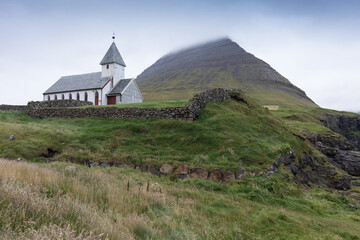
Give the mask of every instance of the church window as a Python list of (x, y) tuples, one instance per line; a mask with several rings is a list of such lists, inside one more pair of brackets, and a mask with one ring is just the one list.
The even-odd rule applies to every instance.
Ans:
[(66, 99), (65, 98), (64, 94), (62, 94), (62, 100)]
[(50, 95), (48, 95), (47, 98), (48, 101), (52, 100), (50, 99)]
[(69, 99), (72, 100), (72, 94), (70, 92), (69, 97)]
[(54, 99), (57, 100), (57, 96), (56, 94)]
[(84, 100), (87, 101), (88, 101), (88, 95), (86, 91), (84, 95)]
[(109, 64), (107, 64), (107, 69), (109, 69)]
[(81, 94), (77, 93), (77, 98), (78, 102), (80, 99), (80, 95)]

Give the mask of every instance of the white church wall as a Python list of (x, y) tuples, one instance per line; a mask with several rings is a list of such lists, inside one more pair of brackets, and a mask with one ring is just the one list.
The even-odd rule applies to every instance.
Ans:
[[(125, 67), (122, 66), (118, 64), (114, 63), (110, 64), (108, 64), (102, 65), (102, 77), (109, 77), (113, 76), (114, 80), (114, 81), (119, 81), (119, 80), (124, 78), (125, 76)], [(109, 66), (109, 69), (107, 69), (107, 66)], [(115, 82), (113, 83), (116, 84)]]
[(139, 90), (135, 84), (134, 80), (132, 80), (132, 81), (129, 85), (125, 90), (122, 95), (121, 103), (123, 104), (132, 103), (139, 103), (143, 101), (142, 97), (139, 91)]
[(102, 90), (101, 96), (102, 94), (102, 104), (100, 105), (107, 105), (107, 96), (105, 96), (109, 93), (113, 86), (115, 86), (115, 83), (112, 87), (111, 81), (109, 81), (104, 87)]
[(101, 89), (97, 89), (99, 90), (94, 90), (76, 91), (62, 93), (52, 94), (48, 94), (44, 95), (44, 100), (46, 101), (48, 100), (48, 96), (50, 96), (50, 100), (55, 100), (55, 95), (57, 96), (57, 100), (62, 100), (62, 96), (64, 93), (64, 99), (70, 99), (70, 94), (72, 94), (72, 98), (73, 100), (77, 100), (77, 93), (79, 93), (80, 97), (80, 99), (78, 100), (85, 101), (85, 93), (89, 94), (88, 95), (88, 101), (92, 102), (95, 106), (95, 92), (98, 91), (99, 95), (99, 104), (100, 106), (101, 94)]
[(120, 65), (115, 63), (114, 66), (114, 73), (113, 77), (114, 85), (115, 86), (120, 80), (125, 78), (125, 67), (124, 67)]

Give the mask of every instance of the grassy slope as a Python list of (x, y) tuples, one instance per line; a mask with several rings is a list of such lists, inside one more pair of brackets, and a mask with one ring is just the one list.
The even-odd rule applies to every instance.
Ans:
[[(14, 158), (20, 157), (30, 160), (38, 159), (40, 155), (46, 153), (48, 148), (54, 149), (60, 153), (54, 157), (64, 159), (71, 157), (81, 160), (130, 162), (160, 164), (165, 162), (175, 164), (186, 162), (193, 166), (204, 167), (208, 169), (219, 168), (235, 169), (239, 167), (245, 167), (249, 169), (266, 169), (278, 155), (292, 149), (301, 151), (308, 147), (305, 144), (288, 132), (274, 116), (266, 110), (258, 106), (251, 110), (245, 103), (238, 103), (230, 100), (223, 103), (210, 103), (202, 112), (199, 120), (191, 122), (168, 120), (130, 120), (108, 119), (51, 119), (37, 120), (29, 118), (24, 112), (0, 112), (0, 156)], [(11, 142), (7, 141), (10, 134), (16, 135), (16, 141)], [(56, 131), (56, 129), (64, 129), (64, 131)]]
[[(293, 107), (285, 106), (280, 106), (279, 111), (272, 111), (273, 114), (278, 117), (283, 119), (286, 124), (292, 129), (306, 136), (307, 135), (315, 134), (319, 133), (328, 136), (339, 137), (343, 137), (338, 134), (323, 126), (320, 121), (322, 119), (326, 119), (325, 114), (343, 115), (352, 116), (359, 116), (359, 114), (348, 112), (325, 109), (317, 107), (301, 107), (291, 106)], [(355, 132), (354, 132), (354, 134), (360, 134)], [(289, 119), (290, 116), (293, 119)]]
[[(281, 167), (280, 173), (273, 177), (256, 177), (248, 176), (242, 181), (223, 184), (191, 179), (178, 182), (170, 182), (168, 178), (160, 178), (129, 169), (111, 169), (89, 168), (78, 166), (80, 170), (74, 172), (63, 169), (67, 163), (56, 163), (41, 165), (4, 161), (0, 160), (0, 239), (59, 239), (61, 235), (73, 235), (72, 239), (82, 234), (78, 239), (102, 239), (106, 237), (112, 239), (262, 239), (360, 239), (360, 210), (354, 211), (348, 207), (349, 199), (331, 194), (318, 189), (302, 190), (290, 183), (285, 183), (284, 178), (288, 173)], [(149, 181), (149, 192), (145, 189)], [(127, 192), (128, 181), (131, 186)], [(91, 231), (93, 238), (89, 237)]]
[[(248, 80), (247, 70), (247, 66), (229, 66), (226, 71), (214, 67), (210, 70), (206, 69), (182, 70), (165, 76), (159, 75), (161, 76), (156, 75), (143, 82), (139, 82), (139, 86), (146, 102), (151, 101), (179, 100), (183, 99), (190, 98), (195, 94), (212, 88), (239, 88), (244, 90), (246, 94), (254, 98), (261, 104), (272, 104), (302, 106), (310, 106), (314, 107), (317, 105), (306, 99), (301, 97), (294, 97), (297, 95), (292, 92), (293, 90), (287, 87), (279, 86), (265, 85), (259, 82)], [(238, 71), (236, 75), (238, 80), (234, 79), (232, 72)], [(238, 79), (245, 79), (246, 86)], [(236, 69), (238, 67), (243, 70)], [(157, 80), (159, 79), (167, 79), (165, 80)]]

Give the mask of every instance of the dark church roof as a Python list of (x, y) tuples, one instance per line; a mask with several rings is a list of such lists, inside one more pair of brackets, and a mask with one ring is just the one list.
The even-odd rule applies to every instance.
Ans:
[(123, 59), (122, 58), (118, 49), (117, 48), (115, 43), (113, 42), (112, 44), (105, 55), (100, 63), (100, 65), (115, 63), (116, 63), (122, 66), (126, 67), (126, 66)]
[(90, 73), (78, 75), (64, 76), (62, 77), (54, 84), (47, 90), (43, 93), (45, 94), (54, 93), (65, 92), (83, 90), (93, 89), (97, 89), (101, 88), (106, 84), (109, 79), (108, 77), (104, 78), (101, 78), (101, 72), (96, 72), (94, 73)]
[(118, 82), (108, 94), (109, 95), (117, 94), (121, 94), (122, 92), (128, 85), (133, 79), (132, 78), (130, 79), (123, 79)]

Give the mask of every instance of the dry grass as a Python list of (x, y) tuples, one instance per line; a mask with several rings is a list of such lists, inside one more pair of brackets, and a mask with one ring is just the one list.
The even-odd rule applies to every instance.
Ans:
[[(90, 240), (101, 239), (299, 239), (300, 235), (302, 239), (357, 239), (360, 234), (360, 217), (358, 212), (346, 212), (342, 210), (328, 216), (323, 214), (315, 216), (306, 212), (292, 210), (274, 205), (263, 204), (245, 199), (236, 195), (207, 191), (191, 185), (197, 182), (172, 183), (166, 178), (160, 178), (128, 169), (94, 168), (79, 167), (77, 171), (65, 170), (66, 163), (56, 163), (45, 165), (39, 165), (21, 162), (0, 160), (0, 239), (86, 239)], [(321, 207), (328, 212), (333, 206), (321, 199), (313, 203), (312, 208)]]

